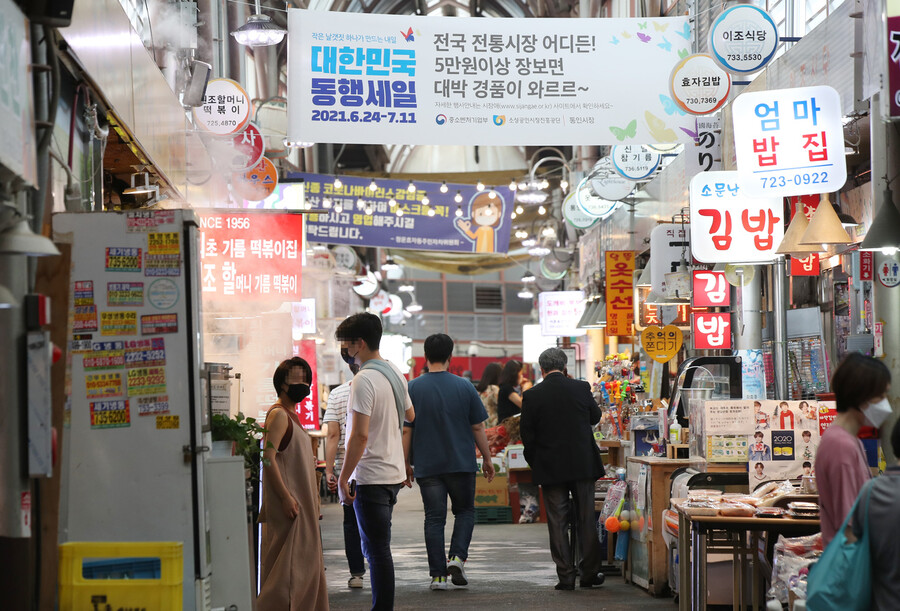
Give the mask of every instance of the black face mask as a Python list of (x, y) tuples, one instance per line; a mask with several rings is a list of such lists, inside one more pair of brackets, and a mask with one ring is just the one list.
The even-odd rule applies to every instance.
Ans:
[(306, 384), (289, 384), (286, 393), (287, 398), (296, 404), (304, 400), (310, 393), (310, 386)]
[(350, 356), (347, 348), (341, 348), (340, 353), (341, 357), (344, 361), (346, 363), (351, 367), (356, 364), (356, 356)]
[(360, 368), (360, 366), (354, 362), (355, 363), (352, 363), (348, 364), (349, 368), (354, 376), (359, 372)]

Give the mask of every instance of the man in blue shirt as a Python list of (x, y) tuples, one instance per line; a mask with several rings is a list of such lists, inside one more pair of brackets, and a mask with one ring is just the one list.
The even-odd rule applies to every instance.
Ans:
[[(403, 435), (408, 480), (417, 479), (423, 501), (425, 514), (424, 529), (432, 590), (446, 590), (448, 572), (454, 585), (468, 585), (464, 568), (474, 527), (475, 478), (478, 468), (474, 449), (476, 444), (483, 458), (483, 472), (488, 481), (493, 480), (494, 472), (484, 426), (487, 415), (478, 393), (470, 382), (448, 371), (454, 343), (446, 334), (434, 334), (425, 339), (424, 350), (429, 372), (410, 382), (409, 393), (416, 410), (416, 422), (404, 424), (413, 429), (413, 436)], [(445, 555), (444, 532), (449, 494), (454, 520), (448, 559)]]

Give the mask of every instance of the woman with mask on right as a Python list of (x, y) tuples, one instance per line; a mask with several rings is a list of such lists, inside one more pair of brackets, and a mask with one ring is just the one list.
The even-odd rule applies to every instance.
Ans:
[(862, 487), (871, 478), (863, 446), (857, 436), (861, 426), (872, 426), (878, 429), (890, 415), (892, 410), (886, 396), (891, 380), (890, 372), (881, 361), (853, 352), (839, 364), (832, 377), (832, 389), (835, 395), (837, 415), (833, 423), (823, 434), (816, 454), (815, 469), (819, 494), (820, 518), (824, 546), (829, 543), (845, 519)]

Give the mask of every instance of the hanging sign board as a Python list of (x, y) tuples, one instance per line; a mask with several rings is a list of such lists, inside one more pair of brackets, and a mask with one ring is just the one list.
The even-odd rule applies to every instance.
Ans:
[(575, 191), (569, 193), (563, 201), (562, 206), (563, 215), (566, 221), (575, 229), (588, 229), (600, 221), (599, 217), (590, 215), (584, 212), (579, 204)]
[(752, 5), (744, 4), (725, 10), (714, 22), (710, 34), (710, 46), (717, 62), (727, 70), (738, 73), (753, 73), (763, 68), (773, 57), (778, 45), (778, 33), (776, 24), (767, 12)]
[(635, 266), (635, 253), (631, 251), (605, 251), (606, 308), (607, 324), (606, 332), (607, 336), (620, 336), (631, 335), (634, 317), (633, 294), (633, 278)]
[(278, 183), (277, 171), (273, 163), (264, 156), (261, 161), (254, 167), (246, 172), (232, 174), (232, 186), (237, 194), (243, 199), (251, 201), (263, 201), (273, 193)]
[(893, 1), (886, 2), (887, 49), (888, 61), (887, 87), (889, 100), (889, 115), (893, 118), (900, 118), (900, 3)]
[(584, 330), (578, 329), (577, 325), (584, 312), (585, 300), (583, 291), (544, 291), (539, 294), (539, 314), (541, 330), (541, 334), (545, 336), (568, 337), (584, 335)]
[(671, 325), (667, 325), (663, 328), (653, 325), (645, 328), (641, 334), (641, 343), (643, 348), (652, 360), (661, 363), (665, 363), (674, 358), (681, 348), (683, 344), (683, 335), (681, 330), (677, 326)]
[(250, 97), (240, 84), (230, 79), (221, 78), (209, 80), (207, 86), (202, 105), (193, 108), (193, 115), (198, 124), (204, 129), (212, 133), (221, 135), (238, 133), (249, 123), (251, 106)]
[(593, 192), (598, 196), (603, 199), (611, 201), (618, 201), (627, 197), (632, 193), (636, 185), (635, 181), (624, 179), (614, 168), (611, 158), (607, 156), (599, 160), (594, 166), (590, 174), (590, 186)]
[(688, 234), (688, 229), (682, 225), (674, 224), (659, 224), (650, 233), (650, 247), (653, 254), (650, 260), (651, 264), (651, 273), (652, 291), (662, 295), (666, 294), (665, 274), (677, 271), (677, 266), (680, 262), (683, 252), (686, 259), (690, 261), (691, 251), (691, 246)]
[(610, 201), (596, 195), (593, 190), (588, 178), (584, 178), (578, 185), (575, 191), (575, 198), (581, 210), (588, 215), (598, 219), (604, 219), (611, 215), (619, 205), (619, 201)]
[(874, 278), (874, 251), (859, 251), (859, 279), (862, 281), (872, 281)]
[(692, 314), (692, 334), (693, 346), (694, 350), (723, 349), (728, 349), (732, 348), (730, 312), (704, 312)]
[(810, 253), (806, 258), (799, 258), (791, 255), (790, 276), (818, 276), (820, 272), (819, 253)]
[(616, 172), (624, 178), (633, 181), (642, 180), (652, 175), (658, 167), (661, 158), (659, 153), (647, 149), (640, 145), (620, 145), (612, 148), (611, 157)]
[(685, 58), (676, 65), (671, 74), (670, 89), (673, 101), (684, 111), (693, 115), (703, 115), (713, 113), (722, 107), (728, 99), (731, 87), (731, 76), (717, 65), (711, 56), (704, 54), (695, 54)]
[(248, 123), (244, 129), (225, 140), (230, 149), (229, 163), (229, 169), (234, 172), (249, 171), (260, 163), (265, 152), (265, 140), (258, 127), (252, 123)]
[(730, 294), (730, 286), (723, 271), (692, 271), (692, 306), (697, 307), (727, 307), (731, 305)]
[(720, 112), (712, 115), (697, 117), (697, 125), (696, 138), (693, 145), (686, 145), (685, 175), (688, 179), (701, 172), (720, 170), (722, 166), (721, 147), (721, 117)]
[(838, 92), (829, 86), (817, 86), (753, 92), (740, 95), (733, 103), (734, 142), (740, 183), (747, 197), (782, 197), (802, 194), (835, 192), (840, 190), (846, 181), (846, 171), (841, 104)]
[(776, 251), (784, 236), (783, 203), (781, 197), (749, 198), (739, 183), (737, 172), (702, 172), (693, 178), (690, 185), (691, 251), (696, 260), (706, 263), (763, 262), (775, 260)]
[(623, 144), (687, 142), (683, 128), (694, 129), (689, 116), (668, 114), (658, 96), (667, 94), (671, 66), (690, 49), (692, 33), (688, 17), (625, 19), (419, 19), (406, 15), (365, 14), (292, 9), (288, 10), (288, 139), (296, 141), (385, 144), (476, 145)]

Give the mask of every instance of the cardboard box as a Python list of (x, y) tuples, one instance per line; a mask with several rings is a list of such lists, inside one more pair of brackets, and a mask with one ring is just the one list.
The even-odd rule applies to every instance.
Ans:
[(520, 444), (513, 444), (506, 447), (507, 469), (528, 469), (529, 466), (524, 457), (524, 446)]
[(483, 476), (479, 475), (476, 477), (475, 506), (487, 507), (490, 506), (509, 506), (508, 482), (506, 476), (495, 476), (493, 480), (489, 483)]

